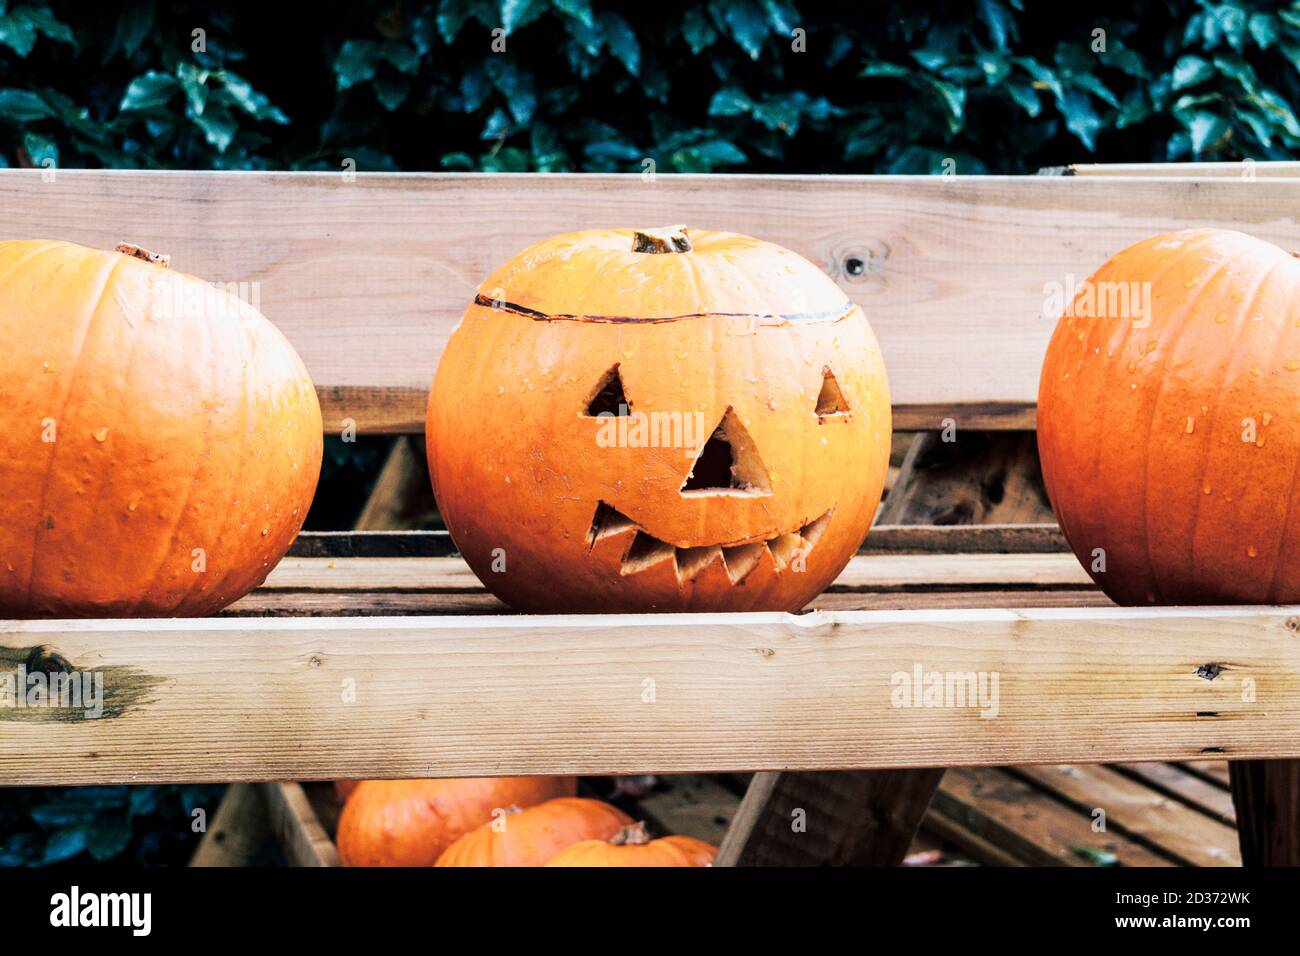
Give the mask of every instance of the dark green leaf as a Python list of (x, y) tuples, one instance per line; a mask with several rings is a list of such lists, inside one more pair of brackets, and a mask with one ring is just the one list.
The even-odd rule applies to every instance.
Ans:
[(211, 108), (202, 113), (191, 116), (192, 122), (202, 130), (207, 142), (220, 152), (224, 152), (230, 145), (238, 129), (236, 122), (228, 110), (221, 108)]
[(64, 861), (76, 856), (85, 850), (87, 846), (89, 835), (87, 827), (83, 826), (72, 826), (57, 831), (51, 835), (45, 847), (43, 858), (43, 863), (48, 864)]
[(748, 96), (738, 89), (730, 88), (719, 89), (713, 96), (708, 107), (708, 114), (715, 116), (733, 116), (747, 114), (753, 109), (754, 103)]
[(373, 79), (376, 73), (380, 54), (379, 46), (376, 41), (365, 39), (350, 39), (343, 43), (335, 60), (334, 69), (338, 90), (344, 90)]
[(690, 8), (683, 18), (682, 33), (692, 53), (697, 55), (717, 41), (718, 33), (705, 16), (697, 8)]
[(12, 122), (23, 123), (46, 118), (54, 115), (47, 103), (40, 97), (29, 90), (11, 89), (0, 89), (0, 121), (6, 120)]
[(1101, 126), (1101, 122), (1094, 109), (1088, 96), (1078, 90), (1070, 89), (1058, 101), (1058, 107), (1064, 116), (1067, 128), (1092, 152), (1095, 148), (1096, 135)]
[(752, 60), (757, 60), (769, 31), (769, 25), (762, 11), (750, 0), (727, 0), (721, 7), (721, 20), (727, 34)]
[(1180, 90), (1197, 84), (1209, 79), (1214, 76), (1215, 71), (1211, 63), (1198, 56), (1190, 54), (1182, 56), (1175, 64), (1172, 73), (1173, 90)]
[(553, 7), (572, 18), (585, 27), (592, 29), (595, 25), (595, 21), (589, 0), (552, 0)]
[(129, 85), (119, 105), (119, 111), (124, 112), (135, 110), (144, 110), (165, 105), (179, 88), (179, 83), (174, 76), (156, 71), (152, 71), (135, 78)]
[(610, 53), (622, 63), (630, 75), (637, 76), (640, 70), (640, 45), (631, 27), (623, 17), (616, 13), (602, 12), (600, 21)]

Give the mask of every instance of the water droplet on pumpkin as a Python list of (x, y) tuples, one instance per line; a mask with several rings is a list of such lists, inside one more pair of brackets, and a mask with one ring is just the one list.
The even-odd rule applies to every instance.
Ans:
[(1194, 278), (1189, 280), (1185, 283), (1184, 287), (1188, 289), (1192, 288), (1199, 280), (1199, 278)]
[(1259, 368), (1257, 366), (1252, 368), (1250, 371), (1251, 376), (1255, 378), (1259, 377), (1261, 373)]
[(1216, 324), (1220, 324), (1221, 325), (1226, 323), (1227, 317), (1225, 312), (1220, 312), (1215, 319)]
[(42, 369), (47, 374), (53, 373), (54, 369), (49, 362), (43, 362)]
[(93, 432), (92, 434), (96, 441), (101, 443), (105, 442), (109, 434), (109, 429), (106, 427), (101, 427)]
[(265, 527), (261, 531), (261, 535), (264, 537), (269, 535), (269, 528)]
[(1258, 556), (1258, 552), (1256, 548), (1252, 545), (1247, 548), (1247, 555), (1252, 559)]
[(1204, 494), (1207, 495), (1211, 494), (1211, 486), (1209, 482), (1205, 481), (1202, 489)]
[(1265, 412), (1262, 417), (1262, 421), (1264, 426), (1268, 426), (1270, 424), (1272, 417), (1271, 413)]
[(1157, 343), (1155, 339), (1148, 341), (1145, 347), (1145, 353), (1148, 354), (1152, 353), (1157, 347)]
[(1194, 428), (1195, 424), (1194, 417), (1189, 416), (1187, 419), (1185, 429), (1186, 434), (1191, 434), (1194, 432)]

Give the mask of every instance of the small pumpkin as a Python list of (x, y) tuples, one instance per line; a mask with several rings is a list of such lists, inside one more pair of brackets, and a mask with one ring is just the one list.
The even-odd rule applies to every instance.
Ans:
[(608, 839), (633, 821), (613, 805), (592, 799), (568, 797), (550, 800), (526, 809), (516, 806), (505, 809), (493, 820), (462, 836), (443, 852), (436, 864), (441, 867), (540, 867), (566, 847), (579, 841)]
[(0, 617), (137, 617), (206, 615), (226, 606), (262, 582), (287, 550), (303, 524), (316, 487), (322, 456), (322, 421), (317, 396), (301, 360), (281, 333), (250, 304), (193, 276), (169, 270), (166, 259), (125, 243), (109, 253), (59, 241), (0, 241), (0, 375), (7, 385), (0, 411)]
[(704, 841), (687, 836), (668, 836), (651, 840), (644, 822), (637, 822), (621, 829), (608, 840), (593, 839), (576, 843), (559, 852), (545, 865), (560, 867), (702, 867), (711, 866), (718, 852), (717, 848)]
[(449, 845), (466, 833), (490, 820), (494, 810), (514, 805), (528, 806), (577, 792), (575, 777), (501, 777), (497, 778), (456, 778), (359, 781), (345, 804), (337, 826), (336, 841), (341, 865), (348, 866), (432, 866)]
[(1300, 259), (1272, 244), (1235, 231), (1196, 228), (1157, 236), (1120, 251), (1087, 281), (1059, 321), (1045, 356), (1038, 398), (1038, 444), (1046, 487), (1070, 546), (1101, 589), (1119, 605), (1300, 602), (1300, 493), (1295, 480), (1300, 462)]
[(484, 585), (515, 609), (543, 612), (796, 610), (824, 589), (844, 567), (868, 531), (883, 488), (891, 436), (889, 392), (880, 350), (862, 312), (822, 270), (788, 249), (739, 234), (672, 228), (570, 232), (528, 247), (485, 280), (442, 354), (426, 414), (428, 458), (440, 510), (458, 547)]

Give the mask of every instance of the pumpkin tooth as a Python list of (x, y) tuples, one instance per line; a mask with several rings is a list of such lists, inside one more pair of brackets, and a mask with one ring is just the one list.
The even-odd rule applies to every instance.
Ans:
[(766, 542), (766, 546), (772, 555), (778, 571), (784, 570), (788, 566), (795, 554), (803, 546), (803, 540), (798, 533), (788, 533), (776, 537)]
[(799, 533), (809, 551), (814, 547), (824, 533), (834, 509), (832, 508), (820, 516), (802, 527)]
[(638, 530), (622, 561), (620, 574), (625, 575), (636, 573), (674, 557), (676, 549), (670, 544)]
[(707, 546), (703, 547), (683, 548), (675, 548), (675, 555), (676, 569), (679, 583), (685, 583), (691, 580), (716, 559), (721, 558), (722, 552), (720, 546)]
[(725, 567), (732, 584), (739, 584), (756, 567), (762, 556), (768, 550), (765, 542), (761, 542), (721, 548)]
[(623, 533), (637, 527), (635, 523), (625, 515), (602, 501), (598, 501), (597, 507), (590, 527), (586, 537), (587, 546), (589, 550), (594, 546), (596, 542), (604, 538)]

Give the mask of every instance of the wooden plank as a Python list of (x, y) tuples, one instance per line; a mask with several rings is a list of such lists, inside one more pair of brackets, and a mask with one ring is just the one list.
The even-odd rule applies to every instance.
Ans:
[(1177, 765), (1183, 770), (1225, 790), (1230, 789), (1230, 776), (1229, 763), (1225, 761), (1216, 761), (1206, 760), (1194, 763)]
[(884, 348), (899, 428), (935, 428), (948, 415), (965, 428), (1032, 428), (1039, 369), (1054, 317), (1044, 317), (1046, 283), (1085, 278), (1116, 251), (1156, 232), (1190, 226), (1240, 228), (1288, 248), (1300, 247), (1300, 223), (1284, 212), (1298, 207), (1300, 183), (1283, 179), (1119, 179), (1103, 176), (1037, 177), (675, 176), (603, 175), (365, 174), (60, 170), (56, 181), (44, 182), (41, 170), (2, 170), (0, 174), (0, 233), (13, 239), (57, 236), (106, 249), (124, 238), (172, 254), (172, 266), (216, 281), (256, 283), (259, 306), (295, 344), (319, 388), (328, 432), (352, 419), (363, 432), (419, 432), (424, 419), (424, 398), (444, 343), (485, 275), (531, 242), (579, 226), (618, 226), (679, 221), (747, 233), (783, 243), (823, 267), (866, 311)]
[(1276, 760), (1272, 761), (1229, 761), (1233, 801), (1238, 819), (1241, 859), (1245, 866), (1300, 866), (1300, 760)]
[(422, 443), (410, 436), (402, 435), (397, 437), (355, 524), (356, 531), (390, 531), (425, 527), (438, 518)]
[(674, 775), (660, 777), (655, 790), (635, 801), (638, 813), (633, 815), (646, 820), (661, 834), (676, 834), (696, 837), (716, 846), (724, 839), (729, 825), (740, 804), (740, 797), (714, 779), (701, 775)]
[(1066, 167), (1065, 174), (1073, 176), (1187, 178), (1210, 178), (1247, 179), (1251, 177), (1268, 179), (1300, 177), (1300, 162), (1288, 161), (1250, 161), (1232, 162), (1136, 163), (1096, 164), (1074, 164)]
[(297, 782), (266, 782), (259, 785), (267, 806), (272, 828), (290, 865), (308, 867), (337, 867), (339, 863), (335, 846), (318, 819), (302, 787)]
[[(937, 587), (952, 589), (987, 587), (1084, 588), (1093, 583), (1072, 553), (1012, 555), (856, 555), (832, 585), (835, 590), (874, 590)], [(265, 590), (388, 591), (478, 591), (483, 586), (461, 558), (372, 558), (334, 559), (285, 557), (262, 584)]]
[(1235, 815), (1231, 795), (1223, 788), (1207, 781), (1176, 764), (1154, 763), (1116, 765), (1113, 769), (1130, 778), (1138, 781), (1169, 798), (1179, 801), (1229, 826), (1235, 826)]
[[(450, 776), (707, 772), (758, 768), (802, 770), (1121, 761), (1300, 757), (1300, 648), (1298, 607), (1130, 608), (575, 616), (0, 621), (0, 660), (13, 670), (39, 647), (44, 661), (104, 675), (103, 717), (77, 720), (78, 712), (0, 708), (0, 779), (13, 785)], [(996, 718), (991, 706), (900, 707), (900, 686), (917, 670), (998, 676)], [(1270, 688), (1267, 708), (1242, 701), (1241, 681)]]
[[(310, 591), (258, 590), (236, 602), (221, 613), (221, 617), (337, 617), (399, 615), (403, 616), (513, 614), (500, 600), (484, 591), (466, 592), (425, 591), (396, 593), (385, 591)], [(940, 590), (828, 591), (814, 599), (809, 608), (822, 611), (922, 610), (1000, 608), (1004, 609), (1109, 607), (1113, 604), (1098, 589), (1039, 589), (1023, 587), (1019, 589)]]
[[(1015, 865), (1084, 867), (1095, 866), (1102, 855), (1112, 856), (1118, 864), (1126, 866), (1170, 866), (1173, 862), (1117, 831), (1095, 832), (1090, 817), (1000, 768), (955, 768), (949, 771), (935, 796), (932, 813), (941, 815), (936, 822), (927, 815), (926, 826), (936, 824), (941, 833), (967, 852), (987, 862), (1004, 865), (1014, 860)], [(995, 856), (986, 860), (990, 846)]]
[(1177, 801), (1166, 797), (1108, 767), (1067, 766), (1016, 768), (1011, 772), (1047, 790), (1091, 816), (1097, 808), (1105, 812), (1106, 828), (1116, 830), (1185, 866), (1235, 866), (1241, 863), (1234, 829)]
[(716, 866), (854, 866), (899, 864), (905, 855), (943, 772), (943, 768), (883, 772), (849, 771), (815, 773), (765, 772), (755, 774), (717, 855)]
[(234, 783), (227, 788), (204, 834), (189, 863), (193, 867), (242, 867), (262, 840), (270, 834), (270, 823), (265, 801), (256, 784)]
[[(923, 525), (878, 525), (872, 528), (859, 551), (866, 554), (889, 553), (1023, 553), (1064, 552), (1070, 550), (1057, 524), (1051, 523), (929, 526)], [(455, 545), (446, 531), (305, 531), (298, 536), (287, 554), (292, 557), (315, 558), (389, 557), (447, 557), (456, 553)]]
[(1027, 865), (1002, 848), (975, 833), (956, 820), (937, 810), (932, 803), (922, 823), (918, 837), (930, 837), (954, 846), (961, 852), (969, 855), (975, 862), (986, 865), (1008, 867), (1019, 867)]

